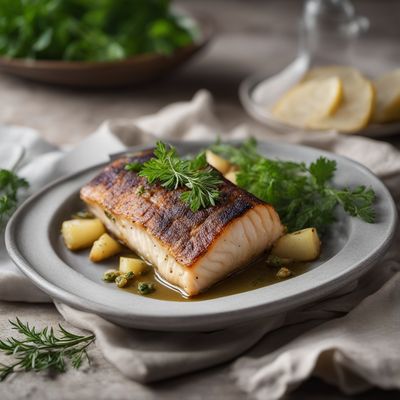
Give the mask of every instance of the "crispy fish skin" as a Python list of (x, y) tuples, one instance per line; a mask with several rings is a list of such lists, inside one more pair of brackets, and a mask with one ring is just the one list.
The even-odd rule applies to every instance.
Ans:
[(129, 247), (154, 265), (159, 275), (168, 283), (178, 288), (188, 296), (196, 295), (244, 265), (262, 253), (284, 232), (276, 211), (269, 205), (224, 179), (220, 187), (221, 194), (217, 205), (194, 212), (179, 199), (183, 189), (167, 190), (157, 183), (149, 185), (146, 179), (131, 171), (123, 169), (128, 162), (144, 162), (152, 157), (152, 151), (147, 151), (131, 157), (125, 157), (114, 161), (89, 183), (81, 189), (81, 197), (95, 215), (102, 220), (110, 231)]

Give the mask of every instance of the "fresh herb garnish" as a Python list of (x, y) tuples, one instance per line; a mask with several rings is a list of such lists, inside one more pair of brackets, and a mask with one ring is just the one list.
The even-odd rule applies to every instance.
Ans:
[(24, 58), (54, 60), (105, 61), (120, 60), (134, 55), (148, 53), (171, 54), (178, 48), (186, 46), (194, 41), (197, 29), (187, 17), (175, 15), (171, 8), (169, 0), (137, 0), (133, 1), (119, 0), (41, 0), (30, 1), (20, 0), (0, 0), (1, 19), (0, 26), (0, 54), (12, 58)]
[(248, 163), (253, 163), (258, 161), (261, 157), (257, 150), (257, 141), (253, 138), (249, 138), (240, 145), (239, 147), (231, 145), (221, 143), (219, 139), (214, 145), (213, 144), (210, 148), (214, 153), (218, 154), (225, 159), (238, 166), (244, 165)]
[(138, 172), (140, 176), (145, 177), (149, 183), (159, 182), (165, 188), (169, 190), (175, 190), (179, 188), (184, 188), (188, 189), (181, 194), (181, 200), (188, 205), (194, 213), (200, 209), (215, 205), (218, 199), (220, 194), (218, 186), (222, 181), (219, 173), (210, 167), (207, 163), (205, 154), (201, 153), (192, 160), (183, 159), (178, 156), (174, 147), (168, 146), (162, 142), (158, 142), (154, 151), (154, 156), (148, 161), (138, 167), (138, 163), (130, 163), (125, 166), (125, 170), (132, 170)]
[(372, 223), (375, 219), (375, 212), (373, 206), (375, 195), (373, 190), (364, 186), (359, 186), (353, 189), (347, 188), (335, 188), (330, 183), (336, 170), (336, 161), (321, 157), (307, 166), (305, 163), (266, 159), (257, 152), (257, 142), (251, 138), (240, 147), (222, 144), (217, 144), (211, 147), (211, 150), (237, 165), (239, 169), (237, 176), (237, 184), (257, 197), (273, 205), (276, 209), (282, 221), (287, 227), (290, 232), (312, 226), (323, 232), (329, 224), (335, 221), (335, 207), (340, 204), (346, 212), (367, 222)]
[(141, 169), (143, 164), (135, 162), (131, 162), (131, 163), (125, 165), (124, 169), (128, 171), (139, 172)]
[(0, 351), (14, 358), (14, 362), (7, 364), (0, 363), (0, 381), (4, 380), (11, 374), (19, 372), (53, 370), (57, 372), (65, 372), (67, 367), (67, 362), (71, 363), (72, 367), (78, 369), (85, 360), (90, 363), (87, 351), (88, 346), (92, 344), (95, 339), (95, 335), (82, 336), (71, 333), (59, 325), (59, 335), (55, 334), (53, 328), (45, 328), (39, 331), (32, 327), (27, 323), (23, 323), (17, 317), (16, 321), (9, 321), (13, 329), (20, 333), (23, 337), (19, 339), (12, 337), (0, 341)]
[(13, 172), (9, 170), (5, 169), (1, 169), (0, 172), (0, 227), (4, 222), (12, 213), (16, 209), (18, 200), (18, 193), (19, 189), (29, 187), (28, 182), (24, 179), (19, 177)]

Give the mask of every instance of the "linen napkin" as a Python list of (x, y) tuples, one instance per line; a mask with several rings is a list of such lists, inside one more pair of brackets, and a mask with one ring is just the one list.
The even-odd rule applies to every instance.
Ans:
[[(96, 333), (96, 343), (107, 360), (116, 366), (124, 375), (141, 382), (150, 382), (197, 370), (238, 358), (232, 365), (232, 377), (241, 388), (257, 398), (278, 399), (310, 376), (318, 376), (349, 393), (359, 392), (374, 385), (384, 388), (400, 388), (400, 349), (398, 342), (400, 327), (399, 299), (400, 273), (400, 251), (396, 249), (399, 233), (395, 243), (378, 265), (358, 282), (353, 282), (330, 298), (275, 317), (220, 331), (207, 333), (160, 333), (123, 328), (94, 315), (73, 309), (66, 305), (56, 303), (56, 307), (67, 321), (80, 328)], [(156, 114), (134, 120), (107, 121), (92, 135), (71, 151), (63, 152), (41, 141), (36, 133), (26, 128), (0, 127), (0, 158), (2, 167), (13, 168), (29, 180), (32, 192), (56, 177), (107, 159), (109, 153), (118, 152), (129, 146), (161, 138), (166, 139), (215, 139), (217, 133), (230, 138), (241, 138), (251, 134), (261, 139), (280, 140), (306, 144), (343, 154), (362, 163), (383, 178), (396, 198), (400, 199), (400, 153), (390, 145), (361, 137), (345, 137), (333, 132), (308, 136), (300, 134), (282, 137), (260, 129), (251, 132), (244, 126), (226, 133), (212, 112), (212, 97), (207, 91), (201, 91), (189, 102), (170, 105)], [(51, 301), (38, 290), (23, 277), (7, 258), (3, 246), (0, 250), (0, 299), (26, 301)]]

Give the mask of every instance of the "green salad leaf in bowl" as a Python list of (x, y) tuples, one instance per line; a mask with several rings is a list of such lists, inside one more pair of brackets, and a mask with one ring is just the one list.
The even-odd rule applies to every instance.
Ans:
[(25, 58), (41, 60), (96, 61), (112, 61), (125, 59), (136, 55), (150, 53), (171, 55), (176, 49), (192, 44), (196, 37), (196, 29), (186, 17), (177, 15), (172, 11), (169, 0), (4, 0), (0, 0), (0, 56), (11, 58)]

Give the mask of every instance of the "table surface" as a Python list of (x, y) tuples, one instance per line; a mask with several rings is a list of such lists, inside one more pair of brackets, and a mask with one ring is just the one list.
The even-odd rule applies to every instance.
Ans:
[[(38, 130), (47, 140), (58, 145), (73, 144), (92, 132), (106, 118), (131, 118), (156, 112), (159, 108), (171, 102), (190, 99), (198, 89), (207, 88), (215, 97), (215, 110), (227, 129), (242, 123), (255, 127), (256, 123), (247, 116), (240, 105), (237, 94), (238, 85), (248, 75), (260, 71), (274, 72), (289, 63), (296, 55), (297, 22), (303, 2), (292, 0), (247, 1), (217, 0), (190, 1), (180, 1), (184, 7), (209, 15), (214, 21), (217, 35), (204, 52), (180, 70), (168, 78), (145, 87), (114, 90), (76, 90), (33, 83), (0, 74), (0, 123), (29, 126)], [(91, 354), (95, 363), (89, 368), (54, 377), (29, 374), (13, 378), (0, 385), (0, 398), (4, 400), (37, 398), (42, 399), (154, 399), (158, 398), (173, 399), (180, 397), (184, 399), (243, 399), (248, 397), (233, 385), (229, 375), (229, 366), (225, 365), (190, 375), (147, 386), (138, 384), (125, 378), (112, 366), (106, 362), (97, 349), (92, 349)], [(394, 0), (390, 1), (354, 0), (357, 12), (370, 17), (371, 29), (359, 44), (357, 54), (360, 65), (367, 73), (376, 74), (399, 65), (400, 53), (398, 49), (400, 2)], [(17, 317), (38, 325), (54, 325), (62, 321), (53, 306), (2, 302), (0, 306), (0, 331), (3, 338), (10, 333), (7, 320)], [(348, 398), (334, 388), (312, 378), (291, 394), (288, 399), (322, 399), (336, 400)], [(399, 399), (399, 393), (374, 390), (353, 398), (364, 399)], [(400, 136), (384, 139), (400, 148)]]

